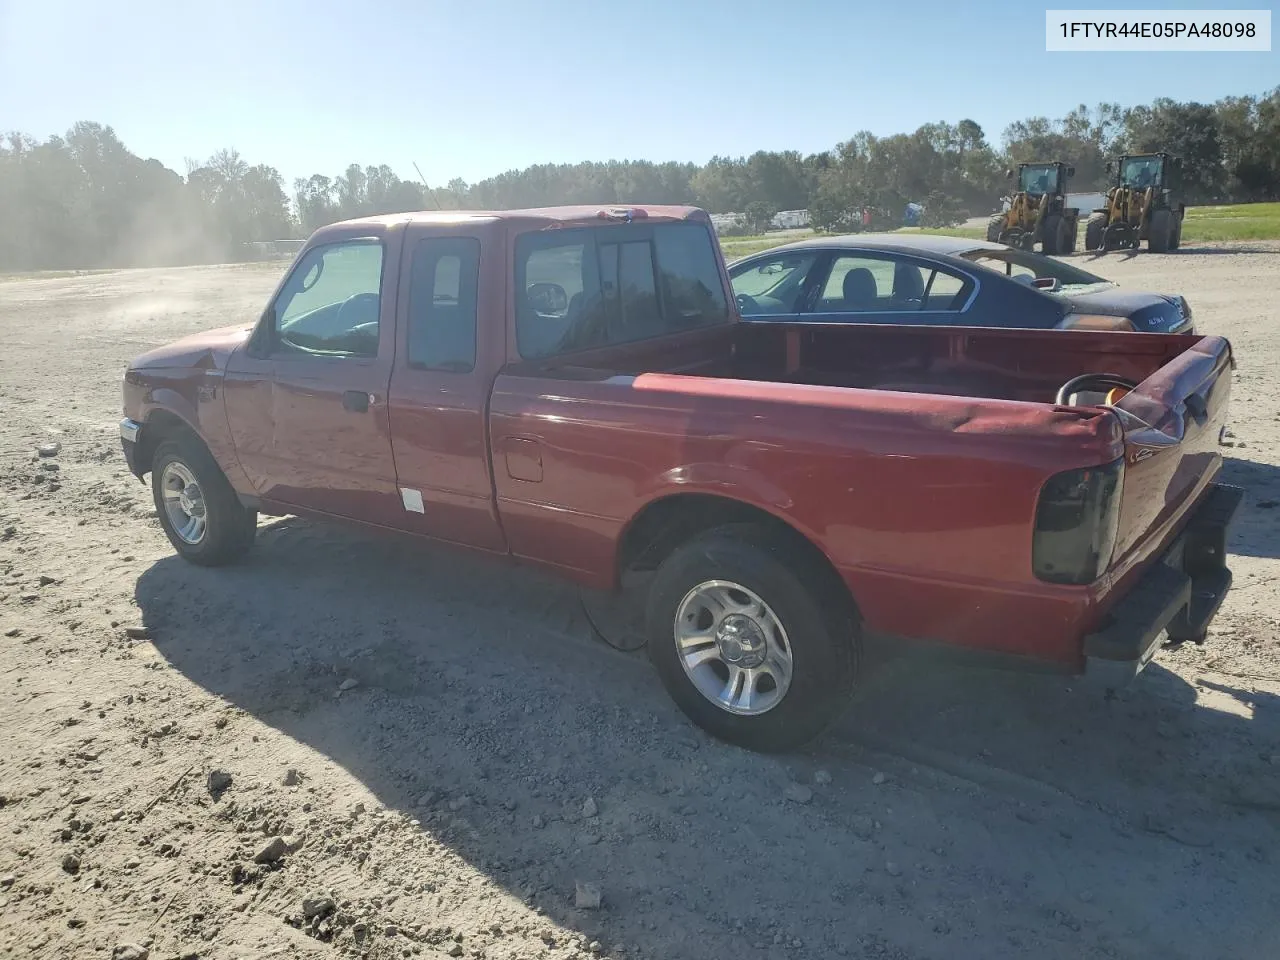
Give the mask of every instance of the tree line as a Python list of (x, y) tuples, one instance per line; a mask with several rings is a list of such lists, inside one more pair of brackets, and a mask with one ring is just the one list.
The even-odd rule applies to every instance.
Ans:
[(779, 210), (808, 209), (818, 229), (857, 229), (868, 211), (874, 228), (897, 225), (907, 202), (923, 203), (925, 226), (946, 226), (996, 209), (1007, 190), (1006, 169), (1026, 160), (1064, 160), (1077, 169), (1069, 191), (1104, 190), (1108, 183), (1106, 159), (1121, 154), (1164, 150), (1182, 157), (1185, 201), (1191, 204), (1280, 200), (1280, 90), (1279, 86), (1263, 95), (1228, 97), (1211, 104), (1160, 99), (1124, 110), (1116, 104), (1082, 105), (1061, 118), (1035, 117), (1009, 124), (996, 146), (973, 120), (928, 124), (913, 132), (881, 137), (864, 131), (820, 154), (760, 151), (747, 157), (714, 157), (707, 163), (616, 161), (534, 165), (469, 184), (459, 178), (434, 188), (400, 177), (387, 166), (350, 166), (338, 176), (315, 174), (286, 186), (278, 170), (265, 164), (251, 165), (234, 150), (223, 150), (203, 162), (187, 160), (185, 176), (130, 152), (110, 127), (88, 121), (42, 141), (16, 131), (0, 137), (0, 270), (198, 263), (240, 259), (247, 243), (305, 236), (320, 225), (349, 217), (423, 209), (505, 209), (571, 203), (695, 203), (715, 213), (741, 212), (754, 224), (764, 224)]

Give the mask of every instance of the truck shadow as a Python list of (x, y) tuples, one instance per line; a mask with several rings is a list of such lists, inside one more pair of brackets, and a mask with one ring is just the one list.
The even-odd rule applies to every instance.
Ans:
[[(1223, 683), (1199, 689), (1155, 665), (1125, 696), (1110, 702), (1088, 698), (1061, 679), (946, 668), (901, 656), (874, 673), (840, 725), (809, 753), (762, 757), (712, 742), (684, 722), (641, 657), (622, 655), (590, 639), (574, 592), (533, 573), (457, 553), (292, 519), (264, 525), (251, 563), (213, 572), (168, 557), (144, 572), (135, 594), (159, 654), (192, 681), (345, 768), (388, 807), (420, 820), (419, 829), (561, 924), (643, 956), (708, 958), (783, 955), (799, 939), (808, 955), (1079, 957), (1081, 923), (1103, 925), (1087, 939), (1105, 952), (1240, 953), (1280, 932), (1261, 880), (1248, 882), (1255, 849), (1274, 848), (1277, 828), (1265, 798), (1280, 796), (1280, 768), (1264, 759), (1280, 738), (1280, 698)], [(1218, 896), (1230, 873), (1233, 924), (1182, 925), (1154, 934), (1145, 921)], [(582, 912), (573, 903), (578, 879), (600, 884), (606, 909)], [(785, 800), (796, 781), (813, 784), (815, 768), (825, 769), (808, 804)], [(718, 912), (729, 889), (742, 890), (743, 911), (730, 917)], [(1187, 865), (1209, 846), (1224, 864)], [(976, 895), (1000, 898), (994, 913), (975, 909)], [(766, 889), (742, 882), (767, 863)], [(580, 816), (587, 796), (600, 806), (598, 818)], [(1133, 863), (1143, 863), (1145, 881), (1133, 883)]]
[(1273, 464), (1226, 456), (1220, 477), (1221, 481), (1245, 488), (1246, 494), (1232, 527), (1228, 549), (1238, 555), (1266, 558), (1280, 558), (1280, 468)]

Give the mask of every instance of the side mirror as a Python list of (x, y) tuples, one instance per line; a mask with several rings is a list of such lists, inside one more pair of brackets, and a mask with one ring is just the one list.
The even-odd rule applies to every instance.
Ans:
[(1011, 168), (1006, 170), (1005, 175), (1007, 179), (1012, 179), (1014, 176), (1014, 172)]
[(266, 308), (252, 332), (246, 346), (246, 351), (248, 355), (257, 359), (265, 359), (270, 355), (275, 334), (276, 317), (274, 304), (270, 304)]
[(324, 271), (324, 259), (321, 257), (316, 259), (315, 263), (306, 273), (301, 280), (300, 290), (303, 292), (309, 291), (318, 281)]
[(1107, 173), (1110, 174), (1114, 173), (1115, 166), (1114, 162), (1109, 159), (1106, 163), (1105, 168)]
[(1074, 166), (1068, 166), (1066, 169), (1066, 177), (1069, 179), (1074, 177), (1076, 171)]

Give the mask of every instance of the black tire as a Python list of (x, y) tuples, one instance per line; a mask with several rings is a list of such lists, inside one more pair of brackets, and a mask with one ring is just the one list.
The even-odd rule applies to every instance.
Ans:
[(1173, 235), (1170, 244), (1170, 249), (1175, 250), (1179, 249), (1181, 244), (1181, 232), (1183, 224), (1183, 216), (1179, 216), (1175, 215), (1175, 223)]
[(1051, 215), (1042, 222), (1042, 252), (1046, 255), (1057, 255), (1060, 251), (1060, 243), (1062, 239), (1062, 228), (1063, 218), (1059, 215)]
[(1078, 218), (1065, 218), (1064, 216), (1062, 238), (1059, 245), (1061, 254), (1067, 255), (1076, 253), (1078, 234)]
[[(800, 544), (763, 526), (736, 524), (711, 530), (678, 547), (660, 566), (651, 585), (646, 626), (649, 655), (667, 691), (687, 717), (715, 737), (740, 747), (765, 752), (791, 750), (817, 737), (841, 714), (852, 693), (859, 660), (859, 639), (854, 611), (842, 584)], [(696, 686), (682, 664), (675, 637), (675, 620), (685, 598), (699, 585), (712, 580), (728, 581), (752, 591), (772, 612), (785, 632), (792, 659), (791, 683), (774, 707), (755, 715), (739, 715), (710, 701)], [(726, 663), (718, 658), (707, 668), (728, 677)], [(768, 682), (761, 679), (755, 689), (769, 695)]]
[[(160, 443), (154, 454), (151, 471), (153, 497), (158, 517), (166, 535), (179, 555), (190, 562), (204, 566), (219, 566), (232, 563), (243, 557), (253, 544), (256, 531), (257, 513), (243, 506), (230, 483), (204, 445), (193, 436), (187, 435)], [(192, 475), (202, 494), (205, 524), (203, 532), (197, 542), (189, 542), (176, 528), (167, 508), (164, 487), (166, 469), (172, 464), (178, 464)]]
[(1150, 220), (1148, 232), (1148, 251), (1154, 253), (1164, 253), (1169, 251), (1172, 242), (1175, 226), (1172, 211), (1165, 209), (1160, 209), (1153, 213)]
[(1004, 230), (1006, 219), (1004, 213), (990, 216), (987, 227), (986, 237), (989, 242), (1000, 242), (1000, 238)]
[(1107, 215), (1099, 213), (1093, 213), (1086, 222), (1085, 237), (1085, 251), (1094, 251), (1102, 248), (1103, 237), (1107, 224)]

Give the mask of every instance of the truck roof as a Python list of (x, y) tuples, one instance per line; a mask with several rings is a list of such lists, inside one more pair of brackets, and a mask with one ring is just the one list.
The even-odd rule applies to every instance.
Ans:
[(680, 205), (595, 204), (507, 210), (458, 210), (416, 211), (372, 216), (336, 222), (317, 229), (314, 235), (318, 237), (331, 232), (349, 234), (352, 227), (376, 227), (384, 230), (396, 225), (408, 222), (441, 225), (507, 220), (529, 221), (547, 226), (569, 224), (595, 225), (605, 221), (618, 221), (630, 218), (666, 222), (692, 220), (709, 220), (707, 213), (699, 207)]

